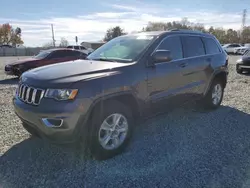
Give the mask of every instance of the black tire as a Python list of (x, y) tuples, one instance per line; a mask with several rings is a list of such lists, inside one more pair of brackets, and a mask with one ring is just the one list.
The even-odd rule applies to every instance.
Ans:
[(240, 68), (239, 69), (237, 65), (236, 70), (236, 71), (238, 74), (242, 74), (243, 72)]
[[(220, 106), (223, 99), (224, 91), (224, 85), (222, 81), (223, 80), (221, 80), (217, 78), (215, 78), (210, 86), (209, 90), (206, 95), (202, 100), (202, 105), (204, 109), (210, 110), (214, 110), (218, 108)], [(216, 85), (218, 85), (219, 84), (221, 88), (221, 95), (220, 100), (218, 100), (216, 104), (213, 102), (212, 93)]]
[[(112, 157), (119, 154), (124, 151), (124, 150), (128, 144), (132, 135), (133, 130), (134, 122), (131, 112), (131, 110), (125, 105), (120, 102), (116, 101), (108, 101), (110, 102), (105, 102), (101, 109), (100, 107), (94, 110), (91, 120), (90, 119), (89, 130), (88, 128), (90, 135), (88, 138), (88, 147), (92, 156), (93, 157), (98, 160), (104, 160)], [(118, 113), (122, 115), (126, 118), (128, 127), (127, 131), (128, 130), (124, 140), (121, 145), (116, 148), (117, 149), (108, 150), (103, 147), (99, 141), (99, 131), (102, 123), (106, 118), (115, 113)]]
[(237, 69), (236, 72), (240, 74), (244, 73), (243, 72), (242, 70)]

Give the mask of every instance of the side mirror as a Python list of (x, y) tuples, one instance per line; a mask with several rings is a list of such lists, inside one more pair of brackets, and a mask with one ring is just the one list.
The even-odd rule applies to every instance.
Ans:
[(152, 55), (153, 62), (156, 63), (168, 62), (172, 60), (171, 56), (171, 52), (168, 50), (159, 50), (155, 51)]

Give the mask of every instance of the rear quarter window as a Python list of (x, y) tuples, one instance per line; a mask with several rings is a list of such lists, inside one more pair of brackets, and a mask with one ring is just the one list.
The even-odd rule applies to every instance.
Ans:
[(189, 57), (194, 57), (201, 56), (205, 55), (205, 51), (203, 43), (200, 37), (196, 36), (183, 36), (182, 39), (184, 53), (184, 57), (188, 58)]
[(202, 38), (202, 40), (203, 40), (206, 52), (206, 54), (216, 54), (221, 52), (217, 44), (214, 39), (210, 38), (204, 38), (206, 37)]

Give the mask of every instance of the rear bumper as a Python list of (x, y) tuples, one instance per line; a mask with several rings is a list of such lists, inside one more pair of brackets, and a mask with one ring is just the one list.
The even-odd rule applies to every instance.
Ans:
[[(50, 142), (58, 144), (63, 144), (72, 143), (78, 141), (78, 140), (82, 131), (78, 128), (81, 128), (85, 122), (85, 116), (81, 115), (78, 111), (71, 111), (65, 112), (65, 108), (63, 109), (59, 107), (58, 110), (51, 113), (44, 113), (40, 107), (27, 104), (18, 99), (19, 98), (14, 97), (13, 102), (16, 115), (20, 118), (23, 123), (24, 121), (24, 128), (29, 132), (34, 133), (38, 135), (43, 139), (47, 140)], [(61, 126), (55, 127), (48, 126), (44, 123), (43, 118), (54, 119), (58, 119), (63, 120)]]

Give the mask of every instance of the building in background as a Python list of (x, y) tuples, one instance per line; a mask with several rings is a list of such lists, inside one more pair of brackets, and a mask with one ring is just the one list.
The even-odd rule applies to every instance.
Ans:
[(81, 45), (88, 49), (89, 48), (96, 50), (98, 48), (104, 44), (106, 43), (102, 41), (100, 42), (82, 42)]

